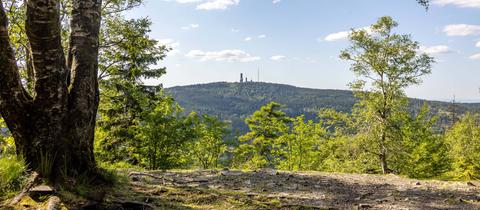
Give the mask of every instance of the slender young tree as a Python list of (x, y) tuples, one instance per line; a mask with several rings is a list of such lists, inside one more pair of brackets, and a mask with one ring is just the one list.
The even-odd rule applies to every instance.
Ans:
[(55, 178), (62, 171), (73, 173), (95, 172), (96, 166), (93, 151), (93, 145), (96, 116), (99, 100), (99, 95), (97, 75), (98, 70), (99, 34), (100, 29), (102, 0), (72, 0), (68, 48), (64, 49), (62, 45), (61, 7), (59, 0), (26, 0), (26, 13), (25, 28), (31, 53), (33, 76), (33, 93), (28, 92), (22, 83), (8, 31), (8, 21), (2, 0), (0, 0), (0, 112), (13, 136), (18, 154), (24, 157), (29, 167), (35, 170), (39, 168), (46, 157), (50, 157), (53, 171), (52, 176), (47, 178)]
[(388, 166), (388, 154), (394, 144), (400, 140), (398, 136), (400, 132), (400, 116), (406, 109), (408, 100), (404, 92), (405, 88), (421, 83), (421, 76), (431, 73), (431, 66), (434, 61), (433, 58), (425, 54), (418, 54), (419, 43), (412, 40), (409, 35), (402, 35), (393, 33), (393, 29), (398, 25), (392, 18), (387, 16), (379, 19), (377, 23), (372, 25), (369, 29), (357, 30), (353, 30), (349, 38), (353, 45), (342, 52), (340, 57), (345, 60), (352, 62), (351, 69), (357, 77), (357, 80), (351, 83), (351, 88), (361, 100), (357, 105), (356, 111), (365, 123), (363, 131), (368, 133), (368, 139), (373, 139), (372, 147), (379, 159), (383, 173), (388, 173), (390, 170)]

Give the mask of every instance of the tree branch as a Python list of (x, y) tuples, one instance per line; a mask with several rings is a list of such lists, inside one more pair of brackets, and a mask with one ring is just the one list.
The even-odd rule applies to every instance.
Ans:
[(99, 39), (99, 35), (101, 19), (101, 0), (74, 0), (72, 4), (71, 32), (70, 49), (71, 74), (72, 88), (70, 92), (70, 107), (71, 111), (82, 115), (87, 114), (94, 118), (97, 109), (92, 110), (92, 106), (98, 103), (99, 97), (98, 82), (97, 77), (98, 71)]
[(22, 85), (17, 64), (16, 64), (14, 52), (11, 46), (8, 30), (8, 20), (4, 9), (2, 0), (0, 0), (0, 113), (4, 118), (11, 131), (14, 136), (19, 137), (18, 135), (22, 135), (18, 131), (20, 126), (24, 126), (25, 120), (25, 113), (27, 105), (31, 98), (30, 97)]
[(67, 70), (63, 48), (61, 42), (60, 4), (58, 0), (29, 0), (27, 3), (27, 11), (26, 30), (32, 52), (33, 63), (36, 77), (35, 86), (36, 95), (34, 104), (43, 110), (52, 110), (59, 113), (64, 109), (58, 105), (66, 107), (67, 95)]

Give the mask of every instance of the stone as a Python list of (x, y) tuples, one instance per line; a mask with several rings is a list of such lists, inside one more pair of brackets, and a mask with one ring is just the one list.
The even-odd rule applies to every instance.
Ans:
[(362, 209), (366, 209), (374, 207), (373, 206), (369, 204), (359, 204), (359, 208)]
[(37, 197), (49, 195), (53, 195), (55, 192), (55, 190), (51, 187), (47, 185), (41, 185), (34, 187), (29, 190), (29, 194), (34, 197)]
[(60, 198), (56, 196), (53, 196), (49, 198), (48, 201), (46, 208), (46, 210), (60, 210), (61, 208), (61, 202)]

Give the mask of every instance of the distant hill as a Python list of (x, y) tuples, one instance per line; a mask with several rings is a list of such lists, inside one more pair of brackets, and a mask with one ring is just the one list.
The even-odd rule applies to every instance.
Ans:
[[(174, 87), (166, 89), (166, 93), (175, 98), (177, 102), (189, 112), (195, 111), (201, 114), (209, 114), (232, 122), (232, 128), (241, 134), (245, 132), (247, 128), (244, 123), (244, 119), (264, 105), (271, 101), (275, 101), (284, 105), (284, 111), (290, 116), (294, 116), (305, 115), (307, 119), (313, 119), (319, 110), (325, 108), (332, 108), (344, 112), (350, 112), (355, 102), (355, 99), (352, 92), (347, 90), (312, 89), (306, 88), (301, 88), (288, 85), (267, 83), (250, 82), (244, 83), (233, 83), (220, 82), (214, 83)], [(410, 107), (413, 112), (417, 111), (426, 101), (430, 106), (433, 114), (440, 116), (439, 125), (441, 126), (449, 124), (452, 118), (453, 109), (458, 117), (466, 112), (480, 112), (480, 103), (465, 103), (453, 105), (447, 102), (429, 101), (418, 99), (410, 99)]]

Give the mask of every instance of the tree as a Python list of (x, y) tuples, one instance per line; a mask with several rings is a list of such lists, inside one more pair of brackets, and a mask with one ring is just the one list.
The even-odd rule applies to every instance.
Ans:
[[(0, 110), (15, 140), (17, 153), (24, 157), (30, 168), (37, 169), (42, 165), (42, 154), (50, 154), (54, 171), (51, 178), (66, 170), (71, 173), (90, 172), (96, 172), (96, 165), (93, 150), (94, 133), (99, 97), (97, 74), (98, 69), (99, 39), (102, 0), (72, 0), (71, 5), (70, 36), (68, 51), (62, 45), (62, 34), (60, 6), (60, 1), (28, 0), (26, 6), (26, 18), (25, 27), (31, 52), (34, 76), (34, 94), (30, 94), (23, 85), (10, 39), (8, 28), (8, 20), (1, 0), (0, 3)], [(64, 56), (66, 50), (69, 56)]]
[(319, 163), (318, 159), (322, 155), (320, 153), (322, 145), (326, 139), (324, 139), (326, 132), (320, 123), (315, 123), (311, 120), (305, 122), (304, 116), (300, 116), (295, 119), (290, 133), (281, 137), (284, 144), (283, 151), (284, 158), (280, 164), (280, 168), (290, 170), (313, 170), (317, 168)]
[(99, 74), (101, 95), (99, 111), (98, 129), (103, 135), (97, 135), (97, 153), (102, 161), (114, 162), (123, 160), (133, 164), (140, 164), (140, 156), (132, 154), (136, 152), (133, 148), (139, 148), (140, 140), (136, 138), (146, 112), (152, 111), (152, 107), (164, 100), (170, 100), (162, 94), (161, 85), (155, 86), (147, 86), (143, 84), (143, 79), (157, 79), (165, 73), (165, 68), (151, 68), (164, 58), (167, 50), (164, 46), (159, 46), (157, 41), (152, 39), (148, 35), (151, 23), (148, 19), (126, 20), (117, 16), (105, 20), (101, 41), (102, 45), (100, 56)]
[(430, 1), (428, 0), (417, 0), (418, 3), (423, 6), (427, 9), (428, 9)]
[(289, 129), (289, 125), (292, 121), (284, 112), (280, 110), (281, 105), (275, 102), (270, 102), (270, 103), (262, 107), (251, 116), (245, 120), (245, 121), (251, 131), (244, 135), (238, 139), (243, 143), (237, 148), (235, 157), (237, 164), (246, 168), (262, 168), (264, 167), (275, 168), (278, 164), (282, 148), (280, 137), (287, 133)]
[(224, 141), (224, 137), (229, 133), (227, 129), (227, 124), (213, 117), (207, 115), (203, 115), (197, 126), (196, 131), (198, 134), (198, 138), (195, 142), (192, 149), (193, 155), (198, 163), (205, 169), (212, 168), (218, 168), (220, 160), (221, 155), (224, 154), (227, 149), (227, 147)]
[(140, 146), (133, 148), (141, 152), (142, 164), (150, 169), (169, 169), (177, 167), (186, 166), (190, 160), (190, 150), (192, 142), (198, 137), (195, 129), (198, 123), (198, 119), (197, 114), (193, 112), (185, 116), (181, 107), (171, 98), (167, 98), (156, 103), (151, 110), (145, 112), (139, 134)]
[(454, 178), (479, 180), (480, 176), (480, 155), (478, 151), (480, 150), (480, 130), (479, 115), (467, 114), (450, 128), (445, 135), (449, 150), (449, 155), (452, 160), (452, 169), (451, 174)]
[(441, 175), (450, 169), (450, 158), (448, 157), (447, 148), (443, 136), (435, 133), (433, 128), (438, 118), (439, 117), (428, 117), (429, 109), (426, 103), (415, 118), (406, 114), (404, 122), (401, 128), (402, 140), (401, 149), (397, 150), (395, 155), (392, 157), (394, 165), (393, 168), (400, 173), (413, 178), (431, 178)]
[(350, 69), (356, 74), (357, 80), (351, 83), (350, 87), (361, 101), (357, 105), (355, 112), (357, 112), (358, 116), (363, 118), (364, 126), (362, 130), (369, 135), (369, 139), (371, 139), (372, 153), (378, 156), (383, 173), (389, 173), (390, 170), (388, 166), (389, 150), (400, 141), (399, 134), (400, 123), (399, 118), (402, 112), (406, 112), (405, 108), (408, 101), (403, 90), (412, 85), (420, 84), (420, 77), (431, 72), (431, 66), (434, 59), (426, 54), (421, 54), (417, 53), (419, 46), (418, 42), (412, 41), (410, 35), (402, 35), (396, 34), (392, 31), (398, 24), (390, 17), (382, 17), (368, 29), (357, 30), (353, 30), (349, 38), (353, 45), (342, 52), (340, 57), (345, 60), (353, 62)]

